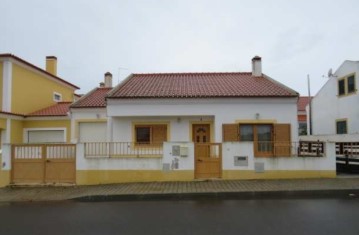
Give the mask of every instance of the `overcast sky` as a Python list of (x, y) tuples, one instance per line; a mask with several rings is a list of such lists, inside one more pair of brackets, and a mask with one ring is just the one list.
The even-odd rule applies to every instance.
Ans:
[(234, 0), (147, 0), (117, 1), (64, 0), (58, 1), (22, 0), (0, 0), (0, 53), (12, 53), (44, 69), (46, 55), (53, 55), (58, 57), (58, 75), (63, 78), (81, 87), (80, 93), (85, 93), (103, 81), (103, 74), (108, 71), (113, 73), (115, 85), (131, 73), (174, 72), (216, 72), (251, 71), (251, 58), (256, 55), (262, 56), (263, 72), (297, 91), (302, 95), (307, 95), (307, 73), (311, 78), (312, 94), (316, 93), (327, 79), (322, 75), (327, 75), (329, 68), (337, 69), (344, 60), (359, 60), (359, 0), (318, 1), (312, 0), (290, 1), (284, 0), (262, 1), (250, 0), (246, 1)]

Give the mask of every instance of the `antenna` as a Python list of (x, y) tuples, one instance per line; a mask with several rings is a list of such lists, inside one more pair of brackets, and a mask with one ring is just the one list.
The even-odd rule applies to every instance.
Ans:
[(120, 71), (123, 70), (128, 70), (128, 68), (120, 67), (118, 67), (118, 85), (120, 82)]
[(332, 68), (330, 68), (328, 72), (328, 76), (329, 78), (333, 76)]

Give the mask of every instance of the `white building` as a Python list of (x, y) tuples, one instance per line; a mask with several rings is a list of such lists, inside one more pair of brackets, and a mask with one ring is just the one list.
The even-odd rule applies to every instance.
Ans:
[[(212, 73), (179, 73), (133, 74), (115, 88), (111, 89), (111, 83), (106, 81), (104, 87), (96, 88), (71, 106), (72, 130), (72, 141), (77, 143), (77, 184), (90, 184), (145, 181), (189, 180), (215, 178), (232, 179), (279, 178), (317, 177), (335, 177), (335, 159), (330, 157), (314, 158), (305, 158), (296, 156), (298, 148), (298, 134), (297, 107), (298, 93), (262, 73), (261, 57), (253, 57), (252, 62), (253, 72)], [(111, 79), (108, 73), (105, 79)]]
[(325, 135), (348, 134), (359, 134), (359, 110), (358, 106), (359, 102), (359, 97), (357, 89), (358, 84), (359, 65), (359, 61), (349, 61), (347, 60), (331, 75), (326, 83), (315, 96), (312, 100), (312, 135)]

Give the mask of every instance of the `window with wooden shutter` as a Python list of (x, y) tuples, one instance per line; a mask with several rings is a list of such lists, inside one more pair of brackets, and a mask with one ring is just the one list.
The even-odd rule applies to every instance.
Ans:
[(161, 145), (164, 143), (163, 142), (167, 141), (167, 125), (163, 124), (155, 124), (151, 125), (135, 125), (135, 137), (136, 145)]
[(228, 142), (239, 141), (239, 125), (237, 124), (224, 124), (222, 126), (222, 130), (223, 134), (222, 136), (223, 142)]
[(289, 124), (275, 124), (273, 125), (274, 131), (274, 156), (279, 157), (287, 157), (291, 156), (291, 125)]
[(167, 141), (167, 125), (153, 125), (152, 128), (152, 142), (155, 144), (161, 144), (166, 141)]

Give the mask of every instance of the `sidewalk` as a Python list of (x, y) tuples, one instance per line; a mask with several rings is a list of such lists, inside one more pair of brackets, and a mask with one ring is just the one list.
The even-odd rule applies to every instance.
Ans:
[(201, 197), (206, 198), (255, 198), (299, 196), (315, 197), (356, 194), (359, 194), (359, 178), (338, 178), (334, 179), (308, 179), (286, 180), (221, 180), (205, 181), (183, 182), (163, 182), (141, 183), (130, 183), (103, 185), (87, 186), (78, 186), (56, 187), (51, 186), (37, 187), (8, 187), (0, 189), (0, 202), (37, 201), (48, 201), (69, 200), (73, 199), (83, 201), (133, 200), (162, 199), (192, 199)]

